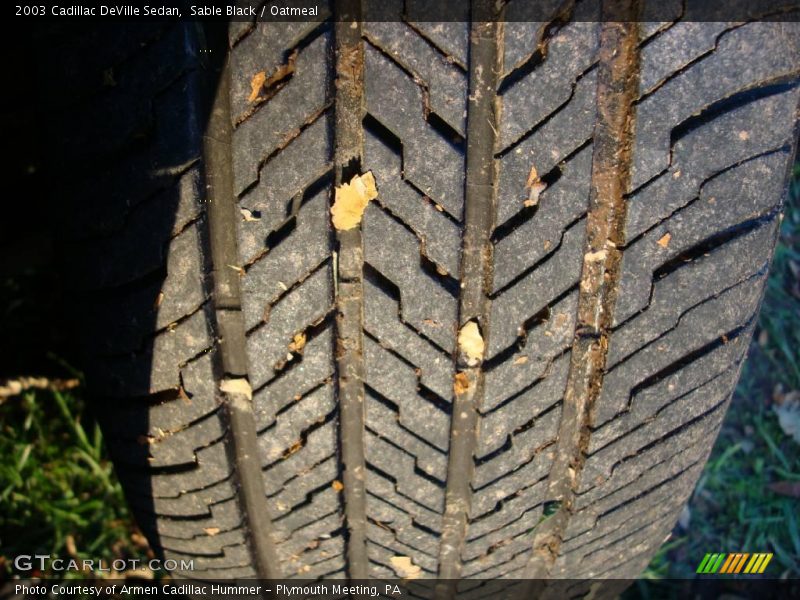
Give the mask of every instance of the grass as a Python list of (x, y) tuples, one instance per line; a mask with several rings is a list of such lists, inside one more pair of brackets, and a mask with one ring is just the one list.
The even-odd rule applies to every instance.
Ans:
[[(55, 558), (111, 562), (120, 558), (138, 558), (144, 562), (149, 552), (144, 539), (135, 529), (111, 463), (107, 458), (100, 429), (86, 414), (80, 392), (70, 391), (33, 390), (0, 403), (0, 453), (3, 457), (0, 470), (0, 529), (3, 533), (0, 574), (7, 576), (13, 573), (13, 557), (20, 555), (47, 554)], [(58, 574), (62, 579), (89, 577), (77, 570)], [(53, 574), (46, 569), (37, 575), (47, 577)]]

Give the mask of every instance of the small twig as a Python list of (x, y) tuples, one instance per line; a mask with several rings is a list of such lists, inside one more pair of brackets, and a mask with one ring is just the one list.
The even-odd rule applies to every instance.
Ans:
[(81, 384), (78, 379), (49, 379), (45, 377), (18, 377), (20, 378), (5, 380), (0, 383), (0, 403), (11, 397), (18, 395), (27, 390), (32, 389), (46, 389), (54, 391), (60, 391), (72, 389), (77, 387)]

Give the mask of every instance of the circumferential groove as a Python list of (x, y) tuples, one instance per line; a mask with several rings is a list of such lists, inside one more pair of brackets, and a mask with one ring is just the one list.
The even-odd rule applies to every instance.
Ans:
[(605, 0), (603, 6), (604, 17), (601, 24), (598, 71), (597, 104), (589, 206), (586, 228), (586, 242), (579, 290), (577, 324), (554, 460), (548, 479), (548, 499), (558, 507), (534, 532), (532, 556), (526, 568), (525, 577), (540, 582), (530, 582), (524, 593), (536, 598), (543, 590), (541, 580), (547, 579), (560, 552), (564, 536), (574, 511), (574, 505), (591, 433), (593, 407), (602, 387), (619, 270), (626, 207), (624, 198), (630, 179), (632, 139), (635, 113), (634, 102), (638, 86), (639, 48), (638, 6), (635, 2), (623, 7), (616, 0)]
[[(467, 110), (467, 152), (466, 161), (464, 231), (462, 245), (458, 319), (458, 331), (472, 330), (484, 340), (488, 339), (491, 305), (490, 294), (492, 283), (492, 249), (491, 236), (495, 218), (495, 184), (497, 175), (494, 157), (497, 134), (497, 86), (502, 63), (502, 25), (496, 17), (497, 6), (490, 0), (473, 0), (471, 4), (472, 20), (469, 50), (469, 92)], [(451, 421), (444, 512), (439, 552), (439, 582), (436, 587), (436, 598), (442, 600), (455, 597), (462, 568), (462, 551), (467, 534), (472, 493), (471, 486), (477, 437), (478, 412), (484, 393), (483, 356), (476, 360), (460, 347), (456, 353), (453, 407)]]
[[(231, 165), (230, 84), (229, 64), (226, 60), (221, 69), (203, 143), (204, 167), (213, 288), (213, 298), (216, 335), (221, 340), (216, 358), (215, 372), (224, 408), (222, 415), (227, 424), (228, 435), (224, 438), (226, 452), (234, 467), (233, 478), (239, 491), (235, 498), (241, 512), (245, 537), (258, 578), (279, 578), (281, 574), (274, 538), (274, 531), (262, 477), (255, 420), (250, 389), (238, 272), (228, 266), (239, 264), (236, 224), (237, 214)], [(225, 381), (237, 381), (234, 387), (225, 387)]]
[[(334, 276), (336, 280), (336, 345), (335, 350), (340, 418), (339, 439), (346, 539), (346, 559), (349, 579), (362, 581), (370, 576), (367, 546), (365, 431), (365, 377), (363, 329), (363, 292), (364, 258), (362, 232), (360, 226), (347, 230), (336, 230), (334, 243), (338, 246), (337, 268)], [(335, 4), (335, 69), (334, 182), (337, 187), (361, 173), (364, 145), (362, 121), (364, 116), (364, 55), (360, 0), (338, 0)]]

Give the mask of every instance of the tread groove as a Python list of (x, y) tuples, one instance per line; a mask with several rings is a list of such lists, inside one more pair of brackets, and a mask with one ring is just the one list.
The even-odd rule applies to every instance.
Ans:
[[(231, 137), (229, 87), (230, 73), (227, 60), (221, 69), (220, 80), (204, 140), (205, 172), (208, 207), (208, 234), (210, 239), (214, 297), (218, 321), (232, 323), (238, 332), (227, 332), (219, 350), (221, 377), (231, 375), (247, 379), (247, 361), (241, 308), (238, 273), (226, 266), (238, 263), (238, 253), (235, 235), (235, 209), (233, 187), (233, 176), (229, 158)], [(280, 577), (278, 557), (273, 538), (273, 526), (269, 513), (258, 458), (258, 447), (255, 418), (251, 399), (243, 394), (222, 391), (230, 436), (226, 437), (226, 448), (235, 464), (234, 473), (240, 492), (236, 497), (241, 509), (246, 535), (256, 573), (263, 578)], [(226, 319), (225, 312), (238, 312), (239, 320)]]
[[(471, 0), (472, 19), (469, 47), (469, 90), (467, 112), (467, 162), (465, 186), (464, 233), (462, 238), (461, 279), (458, 313), (458, 331), (470, 323), (474, 323), (485, 340), (489, 336), (492, 247), (491, 238), (495, 217), (495, 185), (497, 170), (494, 158), (497, 136), (497, 114), (496, 91), (502, 59), (502, 26), (495, 20), (480, 21), (494, 15), (497, 7), (488, 0)], [(436, 587), (436, 598), (442, 600), (455, 597), (457, 590), (456, 581), (462, 572), (462, 550), (466, 539), (472, 499), (471, 484), (475, 467), (473, 458), (477, 444), (478, 409), (482, 403), (485, 383), (481, 356), (476, 364), (460, 352), (456, 352), (455, 390), (451, 423), (444, 512), (439, 553), (439, 583)]]
[[(336, 277), (336, 360), (340, 422), (339, 432), (346, 538), (347, 573), (351, 579), (368, 579), (366, 486), (365, 429), (365, 377), (363, 327), (364, 316), (363, 289), (364, 253), (361, 226), (348, 230), (337, 230), (338, 258)], [(337, 17), (334, 30), (336, 55), (336, 70), (335, 148), (334, 153), (335, 185), (339, 186), (360, 174), (364, 147), (363, 119), (365, 112), (364, 85), (364, 48), (362, 38), (361, 6), (359, 0), (337, 0), (335, 7)]]
[[(621, 254), (617, 249), (621, 241), (625, 212), (624, 195), (630, 177), (634, 101), (638, 82), (639, 61), (637, 7), (634, 3), (624, 9), (627, 22), (605, 21), (600, 25), (597, 95), (597, 118), (594, 136), (589, 209), (587, 215), (586, 241), (578, 302), (577, 325), (554, 462), (549, 475), (549, 495), (560, 503), (558, 510), (534, 531), (533, 552), (527, 566), (527, 577), (544, 580), (552, 570), (573, 513), (573, 506), (588, 443), (593, 407), (602, 385)], [(606, 1), (602, 3), (603, 14), (620, 9), (619, 5)], [(530, 583), (528, 592), (539, 595), (541, 584)]]

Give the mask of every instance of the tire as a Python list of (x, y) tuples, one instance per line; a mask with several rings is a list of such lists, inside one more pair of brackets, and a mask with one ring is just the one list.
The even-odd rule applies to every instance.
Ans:
[[(191, 22), (104, 30), (115, 43), (82, 38), (83, 49), (110, 44), (83, 81), (68, 80), (80, 101), (55, 132), (74, 204), (61, 217), (65, 263), (88, 380), (120, 478), (140, 525), (159, 554), (194, 566), (174, 573), (186, 578), (320, 577), (559, 578), (632, 578), (641, 572), (673, 526), (707, 459), (737, 380), (761, 301), (795, 146), (800, 62), (798, 23), (597, 23), (566, 10), (547, 23), (466, 24), (232, 23), (227, 32), (201, 32)], [(378, 189), (354, 229), (337, 229), (330, 221), (335, 189), (370, 171)]]

